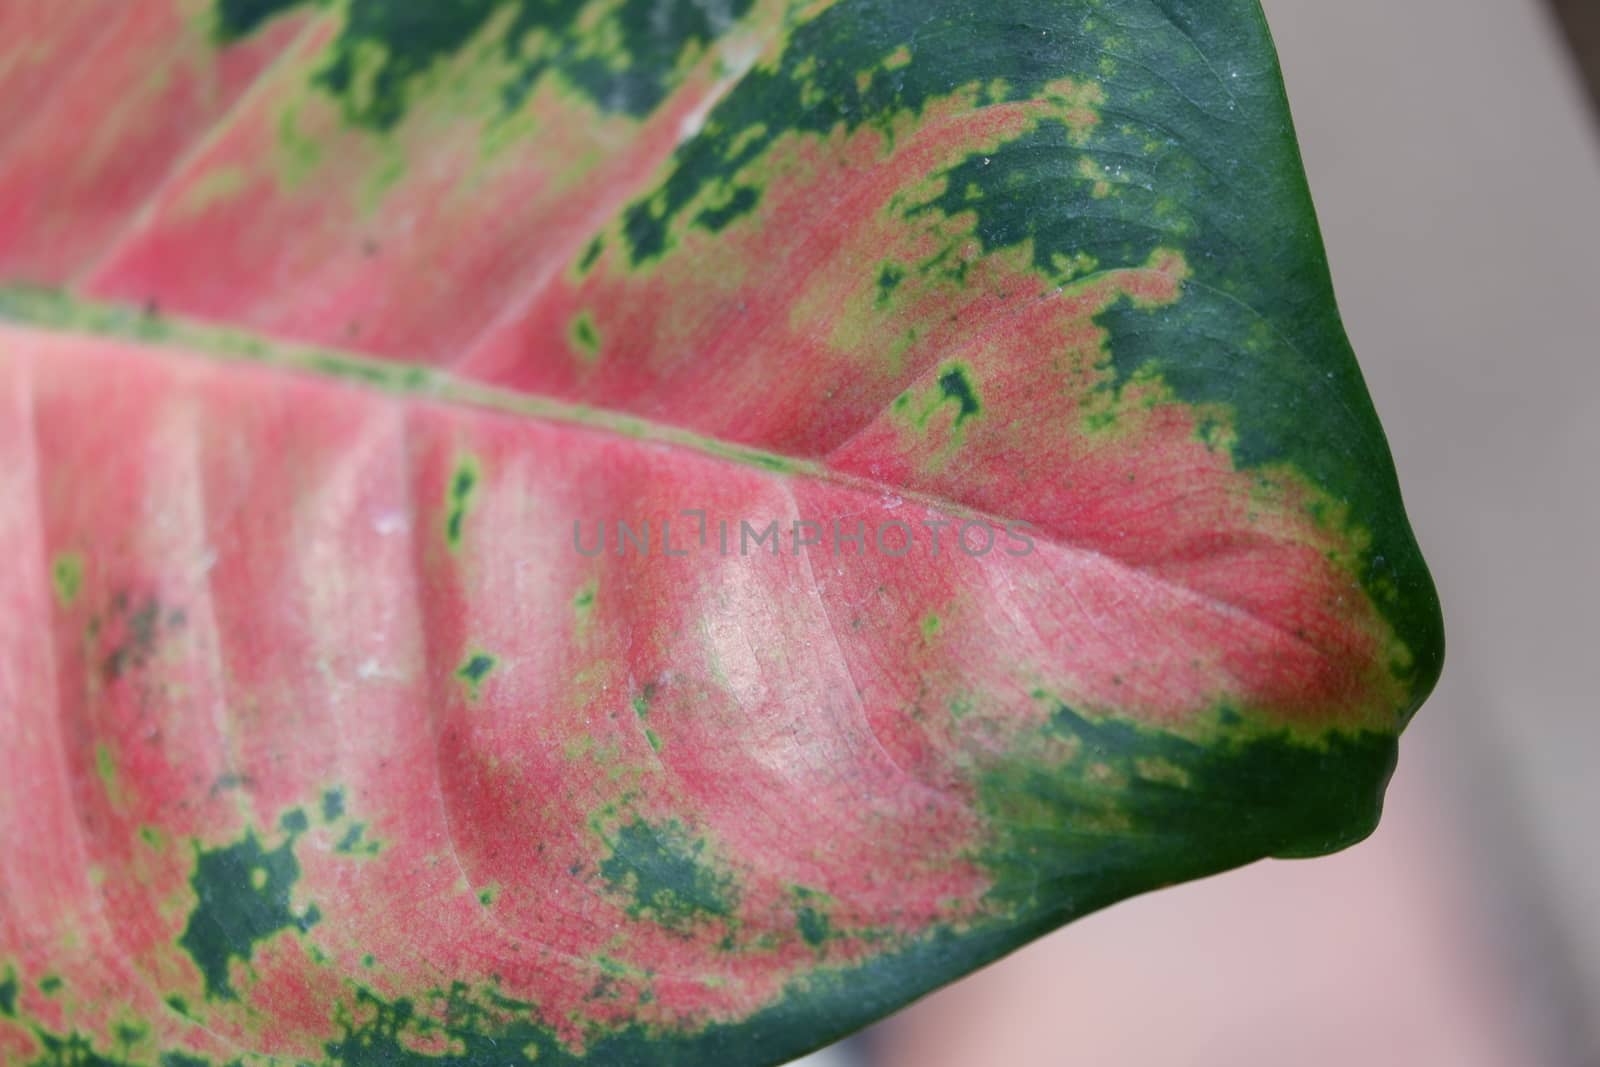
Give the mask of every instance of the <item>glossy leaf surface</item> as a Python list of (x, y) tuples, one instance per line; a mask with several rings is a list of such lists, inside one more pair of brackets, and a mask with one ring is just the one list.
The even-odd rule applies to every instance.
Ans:
[(1084, 913), (1130, 895), (1270, 855), (1313, 855), (1357, 841), (1375, 822), (1400, 731), (1438, 677), (1439, 608), (1403, 513), (1386, 445), (1339, 322), (1269, 38), (1254, 0), (833, 0), (328, 0), (20, 0), (0, 4), (0, 519), (0, 980), (0, 1062), (24, 1064), (763, 1064), (783, 1062)]

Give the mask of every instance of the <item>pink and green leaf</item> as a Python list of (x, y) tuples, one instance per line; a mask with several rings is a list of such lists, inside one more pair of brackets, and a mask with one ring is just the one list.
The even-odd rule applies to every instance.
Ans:
[[(1443, 651), (1437, 600), (1407, 524), (1386, 445), (1339, 321), (1268, 33), (1255, 0), (924, 1), (366, 0), (68, 0), (0, 8), (0, 537), (12, 560), (0, 584), (0, 1062), (26, 1064), (780, 1064), (1099, 906), (1263, 857), (1320, 854), (1356, 841), (1374, 826), (1402, 728), (1436, 681)], [(650, 527), (650, 552), (616, 541), (617, 522)]]

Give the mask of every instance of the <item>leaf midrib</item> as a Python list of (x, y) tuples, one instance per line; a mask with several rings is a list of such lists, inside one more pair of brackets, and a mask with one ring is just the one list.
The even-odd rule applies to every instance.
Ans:
[(1036, 541), (1099, 560), (1201, 602), (1216, 611), (1261, 625), (1330, 661), (1338, 658), (1277, 621), (1264, 618), (1241, 606), (1089, 546), (1066, 541), (1021, 517), (999, 514), (938, 495), (845, 472), (824, 463), (721, 440), (677, 426), (607, 409), (557, 400), (547, 396), (473, 382), (422, 364), (385, 360), (333, 348), (272, 339), (240, 330), (113, 302), (86, 300), (53, 289), (0, 285), (0, 322), (67, 335), (77, 334), (134, 344), (180, 358), (244, 365), (320, 379), (330, 383), (428, 402), (576, 427), (643, 443), (681, 449), (715, 460), (743, 464), (775, 475), (806, 477), (877, 496), (891, 496), (963, 519), (995, 524), (1028, 523)]

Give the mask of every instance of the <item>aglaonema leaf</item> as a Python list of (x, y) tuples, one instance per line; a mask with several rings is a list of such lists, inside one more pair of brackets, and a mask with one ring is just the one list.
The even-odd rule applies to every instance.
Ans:
[(20, 1064), (770, 1064), (817, 1046), (1078, 916), (1135, 893), (1255, 860), (1342, 848), (1373, 827), (1402, 728), (1438, 677), (1439, 607), (1405, 519), (1385, 442), (1340, 325), (1267, 30), (1255, 0), (326, 0), (66, 0), (0, 6), (0, 519), (0, 1062)]

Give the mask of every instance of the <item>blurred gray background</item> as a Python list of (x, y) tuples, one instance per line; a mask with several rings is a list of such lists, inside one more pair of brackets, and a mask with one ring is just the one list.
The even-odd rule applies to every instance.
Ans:
[(1586, 1067), (1600, 1063), (1600, 427), (1600, 139), (1576, 55), (1600, 56), (1598, 0), (1360, 0), (1267, 0), (1345, 320), (1392, 443), (1413, 522), (1445, 599), (1450, 647), (1444, 682), (1407, 735), (1384, 826), (1366, 843), (1331, 860), (1269, 863), (1126, 903), (1087, 919), (906, 1011), (855, 1042), (807, 1061), (808, 1067), (1352, 1067)]

